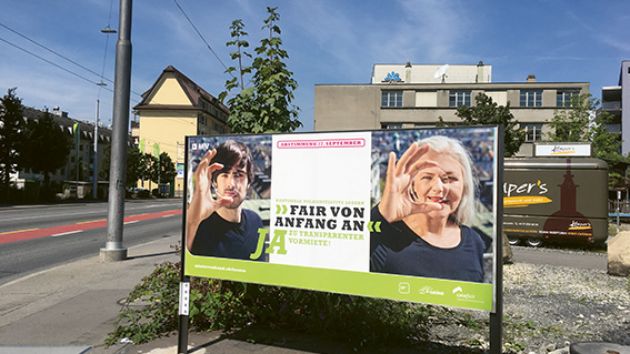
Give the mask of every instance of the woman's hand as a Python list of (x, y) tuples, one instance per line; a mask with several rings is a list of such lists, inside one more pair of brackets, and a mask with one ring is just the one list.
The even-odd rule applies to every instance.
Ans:
[(217, 152), (213, 149), (205, 154), (199, 163), (194, 173), (194, 177), (195, 185), (191, 200), (187, 212), (187, 244), (189, 251), (192, 246), (196, 232), (201, 222), (207, 218), (219, 208), (232, 202), (232, 198), (224, 196), (217, 199), (213, 198), (211, 191), (212, 177), (212, 173), (225, 167), (219, 163), (210, 164), (210, 162)]
[(378, 208), (382, 216), (390, 223), (398, 221), (411, 214), (416, 213), (424, 213), (441, 209), (442, 205), (432, 202), (418, 202), (413, 200), (409, 191), (414, 177), (423, 169), (429, 167), (439, 167), (435, 162), (421, 158), (431, 149), (427, 144), (420, 147), (414, 142), (403, 154), (398, 162), (394, 152), (390, 152), (389, 157), (386, 175), (386, 180), (382, 198)]

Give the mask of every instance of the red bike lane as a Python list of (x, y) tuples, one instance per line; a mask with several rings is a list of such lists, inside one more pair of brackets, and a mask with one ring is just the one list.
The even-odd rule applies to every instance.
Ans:
[[(6, 244), (15, 242), (48, 237), (55, 237), (78, 233), (85, 231), (102, 228), (106, 228), (107, 220), (105, 218), (94, 220), (81, 222), (44, 228), (25, 229), (5, 232), (0, 232), (0, 244)], [(177, 215), (181, 215), (182, 209), (175, 209), (152, 213), (146, 213), (129, 216), (123, 219), (125, 224), (130, 224), (142, 221), (170, 217)]]

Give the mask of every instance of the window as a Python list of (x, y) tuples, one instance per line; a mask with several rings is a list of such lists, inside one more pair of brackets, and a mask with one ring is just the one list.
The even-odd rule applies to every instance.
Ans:
[(530, 142), (541, 141), (542, 139), (542, 124), (525, 124), (526, 136), (525, 140), (526, 142)]
[(520, 90), (520, 107), (542, 107), (542, 90)]
[(387, 91), (382, 91), (381, 106), (382, 107), (402, 107), (402, 98), (403, 94), (402, 91), (398, 90), (396, 91), (391, 90)]
[(449, 94), (449, 107), (456, 107), (465, 106), (470, 107), (471, 105), (471, 91), (450, 91)]
[(557, 93), (557, 107), (560, 107), (567, 108), (571, 107), (571, 102), (573, 98), (573, 97), (577, 97), (579, 95), (579, 91), (577, 90), (558, 90)]

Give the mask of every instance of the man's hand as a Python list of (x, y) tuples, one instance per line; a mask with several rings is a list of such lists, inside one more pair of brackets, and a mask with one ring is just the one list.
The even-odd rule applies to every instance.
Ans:
[(186, 230), (187, 246), (189, 250), (191, 249), (195, 236), (197, 230), (201, 222), (207, 218), (219, 208), (224, 205), (229, 205), (232, 201), (232, 197), (224, 196), (214, 199), (211, 193), (212, 173), (225, 167), (219, 163), (210, 164), (211, 160), (216, 154), (216, 148), (205, 154), (199, 163), (194, 173), (194, 179), (195, 185), (191, 200), (187, 212), (187, 226)]
[(429, 167), (439, 167), (435, 162), (421, 158), (431, 149), (427, 144), (420, 147), (414, 142), (403, 154), (397, 163), (395, 152), (390, 152), (389, 157), (386, 175), (386, 180), (382, 198), (378, 208), (382, 216), (390, 223), (401, 220), (408, 215), (415, 213), (424, 213), (441, 209), (442, 205), (432, 202), (419, 202), (412, 200), (409, 190), (412, 184), (414, 177), (423, 169)]

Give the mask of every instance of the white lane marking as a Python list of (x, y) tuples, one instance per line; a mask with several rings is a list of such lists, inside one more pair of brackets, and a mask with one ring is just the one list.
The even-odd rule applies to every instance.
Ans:
[(57, 237), (72, 234), (83, 232), (83, 230), (75, 230), (73, 231), (72, 231), (61, 233), (51, 235), (51, 237)]
[(174, 214), (168, 214), (170, 215), (165, 215), (161, 216), (161, 218), (165, 218), (170, 217), (176, 215)]
[(141, 220), (132, 220), (134, 221), (130, 221), (124, 222), (125, 225), (130, 224), (136, 223), (140, 221)]

